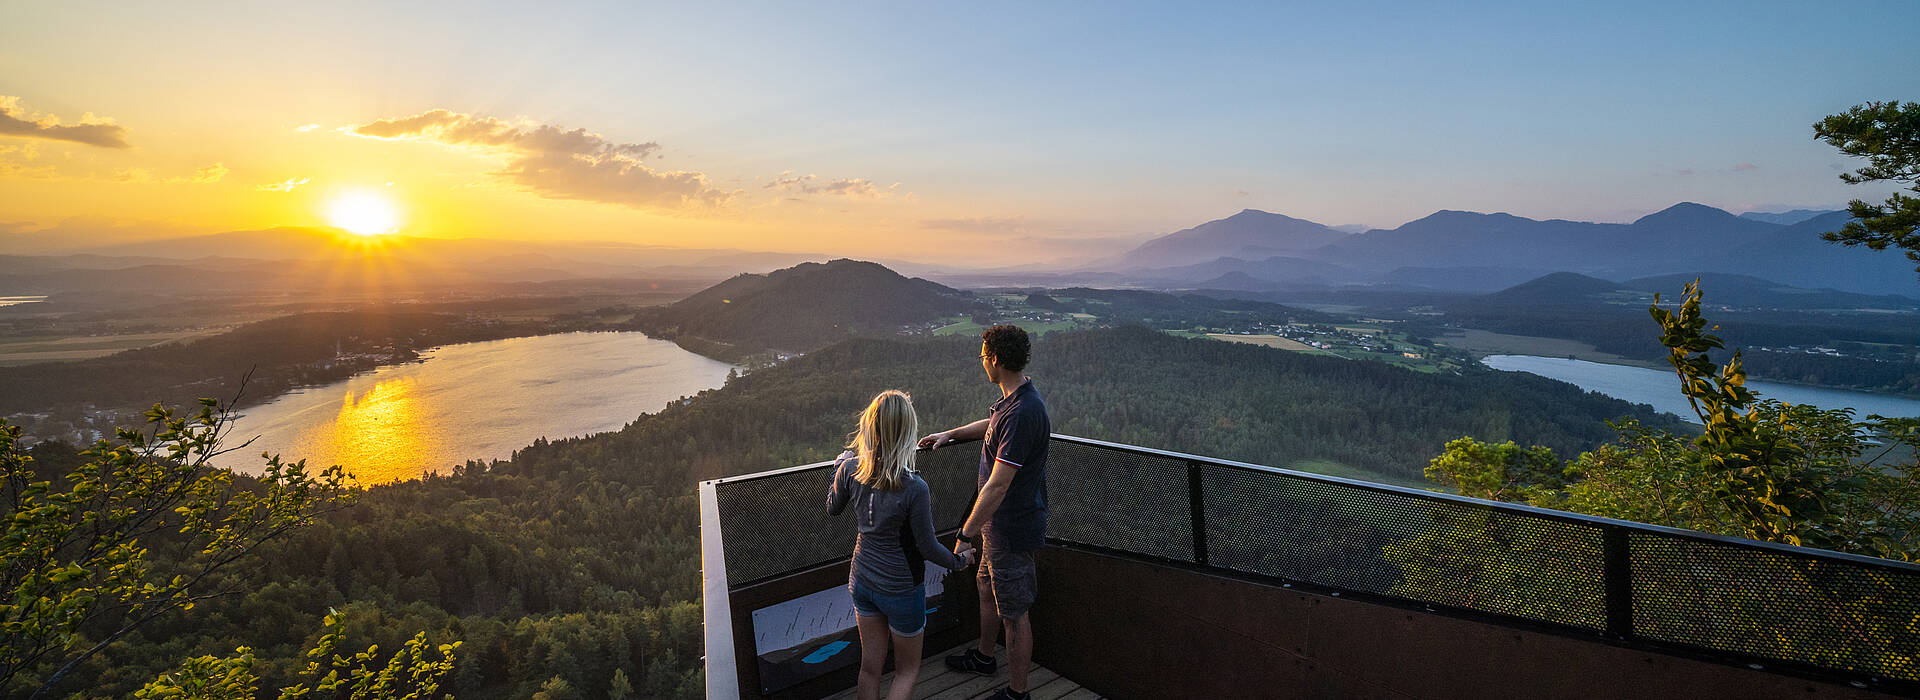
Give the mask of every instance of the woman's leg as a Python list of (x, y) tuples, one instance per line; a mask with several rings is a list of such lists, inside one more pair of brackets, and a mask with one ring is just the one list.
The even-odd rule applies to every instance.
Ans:
[(885, 617), (877, 615), (856, 615), (861, 647), (861, 661), (857, 684), (857, 696), (859, 700), (878, 700), (880, 682), (888, 652), (888, 644), (890, 633)]
[(891, 700), (910, 700), (919, 670), (925, 636), (923, 627), (922, 633), (911, 636), (903, 636), (896, 633), (891, 635), (894, 650), (895, 664), (895, 677), (887, 698)]

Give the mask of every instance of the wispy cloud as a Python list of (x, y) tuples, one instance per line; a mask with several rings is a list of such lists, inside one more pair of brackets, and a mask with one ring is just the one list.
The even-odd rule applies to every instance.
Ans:
[(797, 176), (788, 170), (766, 184), (763, 188), (813, 195), (839, 196), (855, 199), (877, 199), (892, 196), (900, 186), (898, 182), (883, 188), (869, 180), (861, 178), (824, 179), (812, 174)]
[(64, 124), (54, 115), (34, 116), (21, 106), (19, 97), (0, 95), (0, 136), (7, 136), (65, 141), (108, 148), (123, 149), (132, 147), (126, 139), (127, 130), (106, 118), (85, 112), (77, 124)]
[(274, 192), (290, 192), (299, 186), (307, 184), (312, 180), (309, 178), (290, 178), (282, 182), (259, 185), (255, 187), (255, 191)]
[(1757, 170), (1759, 166), (1752, 163), (1740, 163), (1731, 167), (1731, 172), (1743, 172)]
[(411, 116), (378, 120), (346, 130), (355, 135), (380, 139), (426, 141), (450, 146), (478, 148), (505, 154), (508, 162), (494, 175), (546, 198), (594, 201), (662, 212), (690, 212), (716, 208), (727, 203), (736, 193), (714, 187), (702, 172), (653, 170), (641, 162), (661, 150), (659, 143), (617, 143), (582, 128), (568, 129), (552, 125), (516, 122), (437, 109)]
[(195, 169), (190, 175), (169, 177), (159, 176), (144, 168), (129, 168), (118, 171), (109, 179), (113, 181), (135, 183), (186, 184), (209, 184), (221, 181), (230, 171), (223, 163), (217, 162)]
[(321, 126), (316, 123), (311, 123), (294, 128), (293, 131), (297, 133), (307, 133), (317, 129)]

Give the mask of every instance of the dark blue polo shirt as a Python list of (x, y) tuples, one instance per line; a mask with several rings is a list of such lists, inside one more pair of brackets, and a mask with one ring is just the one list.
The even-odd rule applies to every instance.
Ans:
[(1018, 468), (1005, 496), (983, 533), (988, 548), (1009, 551), (1031, 551), (1043, 547), (1047, 521), (1046, 461), (1050, 436), (1050, 426), (1044, 401), (1029, 379), (993, 405), (984, 442), (977, 487), (985, 487), (997, 460)]

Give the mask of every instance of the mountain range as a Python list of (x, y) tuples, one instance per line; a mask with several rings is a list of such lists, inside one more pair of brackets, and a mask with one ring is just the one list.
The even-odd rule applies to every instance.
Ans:
[(1795, 287), (1826, 288), (1862, 294), (1920, 296), (1920, 276), (1903, 256), (1826, 243), (1819, 234), (1842, 227), (1850, 217), (1846, 212), (1796, 212), (1810, 217), (1788, 225), (1761, 219), (1791, 220), (1793, 216), (1744, 217), (1701, 204), (1681, 203), (1626, 224), (1531, 219), (1504, 213), (1441, 211), (1395, 228), (1349, 234), (1309, 221), (1253, 210), (1153, 239), (1105, 266), (1160, 286), (1243, 289), (1366, 285), (1478, 293), (1491, 292), (1550, 272), (1567, 271), (1608, 280), (1622, 280), (1655, 275), (1710, 272), (1744, 274)]

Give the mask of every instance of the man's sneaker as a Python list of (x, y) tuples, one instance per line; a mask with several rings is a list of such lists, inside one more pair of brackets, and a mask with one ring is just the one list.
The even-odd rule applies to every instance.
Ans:
[(961, 652), (947, 656), (945, 660), (947, 666), (956, 671), (991, 677), (996, 671), (997, 665), (994, 657), (982, 654), (976, 649), (970, 648)]
[(985, 700), (1029, 700), (1030, 692), (1026, 693), (1016, 693), (1010, 689), (1010, 687), (1002, 688), (993, 695), (988, 696)]

